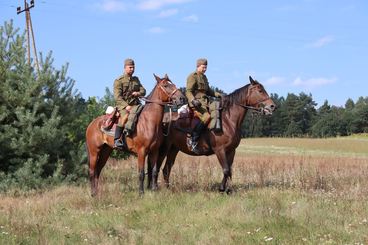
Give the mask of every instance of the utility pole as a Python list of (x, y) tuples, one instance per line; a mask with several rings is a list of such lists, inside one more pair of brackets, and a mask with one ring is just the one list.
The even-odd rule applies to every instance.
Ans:
[(29, 5), (27, 1), (28, 0), (24, 0), (24, 7), (22, 10), (21, 7), (17, 7), (17, 14), (19, 14), (23, 12), (25, 12), (26, 18), (26, 22), (27, 42), (27, 46), (28, 62), (29, 66), (31, 66), (30, 49), (30, 33), (32, 37), (33, 48), (35, 59), (36, 68), (39, 75), (39, 65), (36, 47), (34, 35), (31, 18), (30, 11), (30, 9), (34, 7), (34, 0), (31, 0)]

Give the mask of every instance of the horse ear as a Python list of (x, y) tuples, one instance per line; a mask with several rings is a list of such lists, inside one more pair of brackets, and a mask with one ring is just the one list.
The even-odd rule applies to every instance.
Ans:
[(250, 75), (249, 77), (249, 81), (250, 79), (251, 84), (255, 84), (256, 83), (254, 79), (253, 81), (253, 79)]
[(155, 74), (153, 73), (154, 76), (158, 84), (161, 80), (160, 77), (159, 77)]
[(164, 78), (168, 80), (168, 76), (169, 75), (165, 74)]

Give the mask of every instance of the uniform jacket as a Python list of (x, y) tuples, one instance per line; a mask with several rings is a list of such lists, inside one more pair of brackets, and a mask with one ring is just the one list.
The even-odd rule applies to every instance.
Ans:
[(116, 102), (116, 106), (121, 110), (128, 106), (129, 105), (136, 105), (140, 103), (139, 99), (136, 97), (132, 96), (133, 91), (134, 92), (139, 92), (140, 96), (144, 96), (146, 94), (146, 90), (145, 89), (140, 82), (138, 78), (139, 77), (134, 76), (130, 77), (128, 75), (124, 74), (118, 78), (114, 81), (114, 97)]
[(187, 79), (186, 94), (186, 96), (188, 100), (190, 106), (193, 107), (193, 105), (191, 102), (194, 98), (200, 100), (203, 106), (204, 105), (208, 106), (208, 97), (206, 96), (215, 96), (215, 92), (210, 88), (206, 75), (202, 74), (201, 74), (196, 71), (190, 74)]

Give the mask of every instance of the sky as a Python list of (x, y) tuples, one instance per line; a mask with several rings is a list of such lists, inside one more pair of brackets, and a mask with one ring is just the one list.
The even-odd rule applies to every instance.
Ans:
[[(31, 9), (31, 15), (37, 50), (44, 55), (52, 51), (55, 69), (59, 69), (65, 64), (69, 63), (68, 76), (76, 81), (75, 88), (86, 98), (93, 96), (103, 98), (107, 87), (112, 91), (113, 81), (123, 73), (123, 61), (127, 58), (134, 58), (136, 66), (135, 75), (139, 77), (147, 92), (151, 91), (155, 84), (154, 73), (160, 76), (167, 74), (178, 87), (185, 87), (187, 76), (195, 70), (197, 58), (208, 58), (207, 76), (211, 86), (217, 87), (228, 93), (249, 83), (249, 75), (263, 84), (269, 94), (274, 93), (285, 98), (290, 93), (298, 94), (302, 93), (311, 94), (318, 107), (326, 100), (332, 105), (344, 106), (347, 99), (351, 98), (356, 102), (360, 96), (368, 97), (368, 84), (366, 72), (368, 67), (368, 1), (364, 0), (227, 0), (86, 0), (82, 1), (62, 0), (35, 0), (35, 7)], [(16, 6), (24, 7), (24, 0), (0, 0), (0, 25), (13, 20), (14, 26), (20, 28), (20, 34), (25, 30), (25, 14), (16, 15)]]

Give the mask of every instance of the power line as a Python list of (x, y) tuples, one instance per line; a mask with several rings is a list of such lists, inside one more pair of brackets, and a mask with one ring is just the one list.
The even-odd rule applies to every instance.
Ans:
[(30, 4), (28, 4), (27, 0), (24, 0), (24, 8), (22, 9), (21, 7), (17, 7), (17, 13), (18, 15), (23, 12), (25, 12), (26, 18), (26, 22), (27, 42), (27, 50), (28, 60), (29, 66), (31, 66), (30, 43), (30, 34), (32, 37), (33, 49), (34, 53), (36, 66), (38, 74), (40, 72), (38, 59), (35, 41), (33, 29), (30, 12), (30, 9), (34, 7), (35, 5), (33, 0), (30, 1)]

